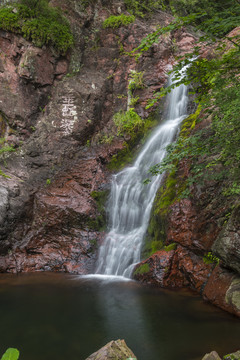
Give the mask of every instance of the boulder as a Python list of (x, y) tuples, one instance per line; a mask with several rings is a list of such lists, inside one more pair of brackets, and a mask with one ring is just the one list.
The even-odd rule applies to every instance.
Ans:
[(221, 360), (221, 359), (216, 351), (212, 351), (211, 353), (205, 355), (202, 360)]
[(215, 241), (212, 249), (216, 253), (218, 257), (222, 259), (225, 265), (232, 269), (240, 274), (240, 225), (239, 221), (240, 215), (240, 204), (236, 205), (226, 226)]
[(127, 346), (124, 340), (115, 340), (117, 341), (112, 341), (107, 344), (99, 350), (91, 355), (86, 359), (84, 360), (137, 360), (136, 356), (133, 353)]
[(239, 351), (229, 354), (228, 354), (224, 356), (224, 360), (239, 360), (240, 358), (240, 349)]

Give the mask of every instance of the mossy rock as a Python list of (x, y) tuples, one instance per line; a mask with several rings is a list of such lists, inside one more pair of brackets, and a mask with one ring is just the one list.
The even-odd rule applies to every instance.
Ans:
[(154, 127), (156, 127), (158, 123), (157, 119), (155, 115), (151, 115), (141, 123), (143, 124), (129, 135), (129, 139), (124, 143), (124, 148), (115, 155), (114, 154), (112, 158), (107, 166), (109, 170), (116, 171), (120, 170), (128, 164), (133, 161), (136, 156), (136, 152), (135, 150), (140, 141), (144, 143)]
[(98, 214), (99, 215), (92, 219), (88, 219), (87, 223), (88, 227), (94, 230), (99, 231), (104, 231), (106, 228), (106, 214), (105, 207), (109, 193), (108, 189), (103, 191), (94, 191), (91, 193), (91, 197), (95, 200), (97, 208)]
[(147, 263), (140, 265), (134, 272), (133, 276), (140, 275), (142, 275), (149, 272), (150, 271), (150, 267), (148, 263)]
[(154, 215), (154, 211), (152, 211), (148, 228), (146, 236), (144, 245), (142, 251), (142, 258), (146, 259), (147, 258), (156, 252), (162, 249), (163, 249), (166, 237), (166, 233), (165, 228), (166, 225), (164, 217), (162, 217), (158, 215)]

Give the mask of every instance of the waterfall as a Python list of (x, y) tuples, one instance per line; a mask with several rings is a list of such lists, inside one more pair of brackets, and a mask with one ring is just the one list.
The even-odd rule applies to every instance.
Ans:
[(107, 275), (120, 275), (126, 277), (130, 277), (135, 264), (140, 261), (141, 247), (148, 225), (153, 202), (161, 181), (163, 174), (153, 177), (149, 184), (143, 184), (143, 182), (149, 175), (149, 168), (157, 163), (161, 162), (165, 156), (167, 145), (173, 142), (182, 120), (187, 116), (188, 90), (184, 84), (172, 89), (167, 98), (167, 105), (166, 119), (163, 124), (159, 125), (143, 148), (133, 165), (112, 176), (110, 196), (108, 203), (109, 225), (109, 231), (105, 239), (103, 244), (100, 248), (96, 273)]

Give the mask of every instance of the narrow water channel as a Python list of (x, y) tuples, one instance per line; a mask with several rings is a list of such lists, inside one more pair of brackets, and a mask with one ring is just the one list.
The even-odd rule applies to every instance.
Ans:
[(215, 349), (222, 355), (239, 349), (240, 325), (238, 319), (204, 302), (197, 296), (187, 291), (172, 291), (149, 288), (132, 281), (106, 280), (87, 279), (64, 274), (38, 273), (18, 275), (0, 275), (0, 356), (7, 347), (17, 347), (21, 353), (20, 360), (82, 360), (111, 340), (121, 338), (125, 339), (128, 345), (133, 351), (139, 360), (200, 360), (205, 353)]

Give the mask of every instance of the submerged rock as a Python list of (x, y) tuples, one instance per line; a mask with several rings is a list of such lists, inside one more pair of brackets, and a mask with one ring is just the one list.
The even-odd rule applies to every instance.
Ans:
[(127, 346), (124, 340), (115, 340), (117, 341), (112, 341), (107, 344), (99, 350), (88, 357), (86, 360), (133, 360), (137, 360), (136, 356), (133, 353)]

